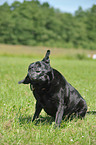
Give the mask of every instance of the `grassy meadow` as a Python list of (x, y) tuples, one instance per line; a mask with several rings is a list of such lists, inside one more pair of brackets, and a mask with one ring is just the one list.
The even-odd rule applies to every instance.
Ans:
[(55, 48), (51, 49), (51, 54), (50, 58), (52, 67), (58, 70), (64, 75), (68, 82), (70, 82), (81, 94), (85, 99), (87, 103), (89, 112), (90, 110), (95, 112), (87, 114), (84, 120), (76, 119), (70, 120), (65, 122), (63, 120), (59, 129), (58, 128), (54, 129), (54, 119), (46, 114), (43, 110), (40, 115), (40, 119), (38, 119), (38, 123), (34, 122), (34, 123), (31, 122), (35, 109), (35, 100), (33, 95), (30, 89), (29, 85), (18, 85), (18, 81), (22, 80), (27, 74), (28, 65), (32, 62), (40, 60), (44, 57), (45, 53), (48, 48), (40, 47), (34, 47), (34, 48), (26, 46), (0, 45), (0, 141), (1, 145), (59, 145), (95, 145), (96, 143), (96, 60), (87, 59), (87, 54), (92, 53), (96, 53), (94, 52), (85, 50), (63, 49), (57, 49)]

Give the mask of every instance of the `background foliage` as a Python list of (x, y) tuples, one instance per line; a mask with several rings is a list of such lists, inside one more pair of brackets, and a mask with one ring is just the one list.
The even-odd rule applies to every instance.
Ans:
[(0, 6), (0, 43), (13, 44), (33, 45), (57, 47), (72, 48), (79, 48), (96, 49), (96, 44), (95, 46), (96, 40), (96, 5), (94, 5), (89, 9), (85, 11), (83, 11), (81, 7), (76, 11), (74, 15), (67, 13), (59, 12), (61, 11), (52, 7), (47, 3), (45, 3), (41, 4), (38, 0), (26, 1), (26, 0), (22, 3), (16, 1), (10, 5), (10, 6), (6, 3)]

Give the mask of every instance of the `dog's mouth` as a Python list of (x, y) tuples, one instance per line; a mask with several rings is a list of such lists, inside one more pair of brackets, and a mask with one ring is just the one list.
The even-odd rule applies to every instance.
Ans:
[(40, 82), (42, 83), (47, 82), (49, 83), (50, 79), (49, 75), (48, 74), (49, 72), (46, 73), (42, 72), (42, 73), (39, 71), (37, 71), (33, 73), (31, 72), (32, 73), (28, 72), (28, 75), (31, 81), (35, 83)]
[(43, 81), (47, 79), (47, 74), (40, 73), (39, 70), (38, 72), (32, 73), (28, 73), (29, 78), (33, 81), (40, 81), (38, 80)]

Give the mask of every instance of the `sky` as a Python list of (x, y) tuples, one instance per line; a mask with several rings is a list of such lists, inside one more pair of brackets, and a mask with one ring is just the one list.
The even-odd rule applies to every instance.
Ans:
[[(96, 0), (38, 0), (41, 2), (39, 3), (48, 2), (50, 5), (51, 6), (55, 8), (59, 8), (62, 12), (66, 12), (73, 13), (77, 10), (78, 10), (78, 7), (81, 6), (83, 10), (87, 10), (87, 9), (92, 7), (94, 3), (95, 4), (96, 4)], [(5, 2), (7, 2), (9, 4), (13, 3), (15, 0), (0, 0), (0, 5), (1, 5)], [(23, 0), (19, 0), (17, 1), (23, 2)]]

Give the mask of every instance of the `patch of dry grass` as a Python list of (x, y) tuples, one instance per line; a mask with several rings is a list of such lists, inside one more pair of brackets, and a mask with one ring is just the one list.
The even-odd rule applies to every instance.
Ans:
[(26, 56), (31, 57), (29, 56), (33, 57), (31, 56), (36, 57), (40, 57), (47, 52), (45, 51), (49, 49), (50, 49), (52, 54), (53, 59), (54, 57), (61, 58), (61, 57), (69, 59), (72, 58), (87, 57), (89, 53), (90, 54), (93, 55), (95, 53), (96, 55), (96, 50), (92, 50), (78, 49), (74, 49), (72, 48), (68, 49), (64, 48), (66, 49), (62, 48), (50, 48), (42, 46), (43, 47), (39, 46), (41, 47), (37, 46), (39, 47), (35, 46), (31, 46), (15, 45), (10, 45), (0, 44), (0, 55), (13, 56)]

